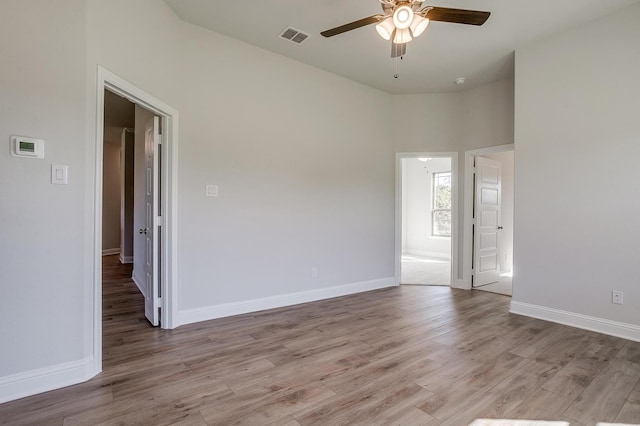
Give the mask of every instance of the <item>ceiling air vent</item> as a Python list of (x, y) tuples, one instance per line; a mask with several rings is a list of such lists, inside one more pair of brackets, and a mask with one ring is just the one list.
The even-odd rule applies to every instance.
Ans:
[(309, 35), (291, 27), (287, 27), (280, 35), (280, 38), (282, 38), (296, 44), (302, 44), (305, 40), (309, 38)]

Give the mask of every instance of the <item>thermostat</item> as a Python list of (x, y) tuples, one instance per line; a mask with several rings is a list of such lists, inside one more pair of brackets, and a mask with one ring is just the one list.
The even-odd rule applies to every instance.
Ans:
[(44, 158), (44, 140), (26, 137), (18, 136), (11, 136), (11, 155), (19, 157)]

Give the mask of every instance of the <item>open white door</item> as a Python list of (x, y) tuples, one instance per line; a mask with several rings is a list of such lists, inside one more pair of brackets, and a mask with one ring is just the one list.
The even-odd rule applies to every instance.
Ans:
[(145, 228), (140, 230), (140, 233), (145, 234), (146, 238), (145, 278), (146, 284), (145, 309), (145, 316), (153, 326), (159, 326), (160, 293), (158, 276), (156, 272), (158, 264), (158, 229), (161, 223), (158, 214), (158, 155), (158, 149), (160, 142), (160, 131), (159, 118), (155, 117), (145, 126), (145, 156), (146, 178), (145, 201)]
[(498, 232), (500, 228), (501, 195), (502, 171), (500, 162), (481, 157), (475, 157), (475, 170), (474, 225), (473, 287), (477, 287), (498, 281), (499, 277), (498, 246)]

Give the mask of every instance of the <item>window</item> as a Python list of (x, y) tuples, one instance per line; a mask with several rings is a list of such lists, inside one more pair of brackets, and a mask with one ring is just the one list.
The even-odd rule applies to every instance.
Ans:
[(439, 172), (433, 174), (432, 207), (432, 235), (436, 236), (451, 237), (451, 213), (452, 197), (451, 172)]

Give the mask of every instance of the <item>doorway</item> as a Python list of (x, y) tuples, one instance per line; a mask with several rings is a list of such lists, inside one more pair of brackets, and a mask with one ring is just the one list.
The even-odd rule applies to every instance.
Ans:
[(429, 285), (452, 286), (457, 268), (456, 242), (455, 238), (457, 227), (457, 195), (456, 191), (457, 163), (457, 153), (408, 153), (397, 155), (397, 195), (396, 218), (396, 278), (399, 284), (408, 285)]
[(505, 145), (466, 152), (465, 158), (465, 169), (467, 178), (465, 184), (466, 193), (465, 202), (465, 237), (464, 242), (465, 262), (464, 275), (468, 288), (511, 296), (513, 291), (514, 191), (514, 145)]
[(103, 165), (102, 242), (103, 256), (113, 255), (122, 263), (133, 263), (133, 215), (134, 145), (135, 105), (126, 99), (106, 90), (104, 96)]
[[(115, 97), (133, 106), (135, 121), (133, 128), (137, 130), (138, 140), (134, 142), (134, 150), (142, 150), (142, 154), (134, 154), (133, 186), (135, 191), (132, 225), (118, 229), (120, 250), (124, 251), (127, 241), (134, 241), (131, 253), (133, 257), (133, 280), (144, 297), (145, 305), (145, 315), (152, 325), (158, 325), (162, 328), (174, 328), (178, 325), (176, 320), (177, 304), (177, 271), (176, 267), (177, 231), (176, 217), (178, 117), (177, 111), (100, 66), (98, 70), (96, 132), (96, 172), (94, 232), (95, 259), (94, 264), (94, 356), (96, 373), (102, 371), (102, 337), (103, 243), (106, 238), (105, 229), (107, 217), (105, 211), (114, 208), (108, 203), (106, 185), (111, 176), (106, 169), (109, 157), (118, 158), (112, 151), (106, 136), (112, 123), (107, 121), (106, 111), (109, 107), (109, 100)], [(125, 180), (127, 159), (122, 159), (130, 150), (127, 146), (127, 131), (121, 129), (120, 148), (125, 147), (119, 154), (119, 178)], [(120, 202), (117, 208), (120, 212), (120, 224), (126, 221), (126, 202)], [(120, 259), (112, 259), (105, 263), (113, 274), (112, 266), (118, 264)], [(126, 252), (120, 256), (124, 261), (128, 257)], [(120, 200), (128, 194), (120, 193)], [(128, 182), (119, 182), (126, 187)], [(144, 271), (136, 274), (136, 269)]]
[[(142, 318), (146, 317), (152, 326), (159, 326), (158, 303), (161, 294), (154, 268), (161, 268), (158, 257), (162, 247), (157, 234), (160, 228), (154, 225), (153, 220), (161, 209), (161, 202), (157, 171), (161, 169), (161, 157), (155, 153), (159, 130), (159, 117), (149, 110), (105, 89), (104, 103), (102, 239), (103, 251), (103, 293), (113, 294), (118, 289), (105, 289), (105, 282), (113, 283), (113, 278), (105, 281), (105, 277), (122, 276), (128, 269), (130, 277), (145, 300)], [(129, 268), (119, 267), (119, 265), (130, 264)], [(128, 314), (135, 315), (135, 311)]]

